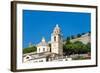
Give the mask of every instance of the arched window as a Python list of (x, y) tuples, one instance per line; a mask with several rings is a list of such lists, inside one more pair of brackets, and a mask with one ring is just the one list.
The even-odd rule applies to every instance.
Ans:
[(26, 59), (29, 59), (29, 57), (26, 57)]
[(56, 35), (54, 38), (54, 41), (56, 41)]

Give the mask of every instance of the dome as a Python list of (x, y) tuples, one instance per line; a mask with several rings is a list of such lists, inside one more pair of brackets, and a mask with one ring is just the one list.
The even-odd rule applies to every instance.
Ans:
[(39, 46), (48, 46), (48, 43), (46, 42), (44, 36), (39, 44), (36, 45)]

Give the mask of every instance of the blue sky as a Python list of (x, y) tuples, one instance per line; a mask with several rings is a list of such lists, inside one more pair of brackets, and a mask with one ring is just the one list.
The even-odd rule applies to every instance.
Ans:
[(26, 46), (27, 48), (30, 42), (33, 44), (37, 44), (41, 41), (42, 37), (45, 37), (46, 41), (50, 41), (51, 37), (51, 32), (52, 34), (54, 27), (57, 25), (55, 24), (59, 24), (59, 25), (61, 29), (62, 35), (63, 33), (63, 38), (67, 38), (65, 37), (72, 35), (76, 35), (76, 34), (90, 31), (91, 27), (90, 29), (91, 19), (91, 14), (89, 13), (80, 13), (76, 12), (78, 13), (74, 12), (63, 12), (47, 11), (41, 11), (27, 10), (23, 10), (23, 45), (24, 49)]

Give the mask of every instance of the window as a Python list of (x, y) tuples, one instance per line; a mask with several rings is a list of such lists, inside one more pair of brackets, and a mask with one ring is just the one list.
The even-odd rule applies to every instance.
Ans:
[(49, 51), (51, 52), (51, 47)]
[(43, 60), (38, 61), (41, 62), (43, 62)]
[(56, 41), (56, 35), (54, 38), (54, 41)]
[(29, 59), (29, 57), (26, 57), (26, 59)]
[(39, 47), (39, 51), (40, 53), (40, 49)]
[(45, 48), (43, 48), (43, 52), (45, 52)]

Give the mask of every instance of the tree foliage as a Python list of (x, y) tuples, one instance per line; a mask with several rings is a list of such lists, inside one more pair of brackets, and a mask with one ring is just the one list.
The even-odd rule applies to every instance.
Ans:
[(76, 37), (73, 35), (71, 35), (71, 39), (74, 39)]
[[(73, 43), (70, 43), (72, 42), (64, 44), (63, 47), (63, 51), (64, 51), (66, 55), (76, 54), (80, 54), (87, 53), (91, 51), (91, 47), (90, 43), (86, 44), (81, 43), (83, 42), (77, 41)], [(67, 42), (67, 41), (66, 40), (66, 42)]]
[(77, 37), (81, 37), (81, 34), (77, 34)]
[(25, 54), (26, 53), (35, 52), (37, 48), (35, 47), (37, 46), (31, 46), (33, 47), (28, 47), (23, 49), (23, 53)]
[(70, 44), (71, 42), (70, 41), (70, 37), (67, 37), (66, 42), (65, 40), (65, 44)]

